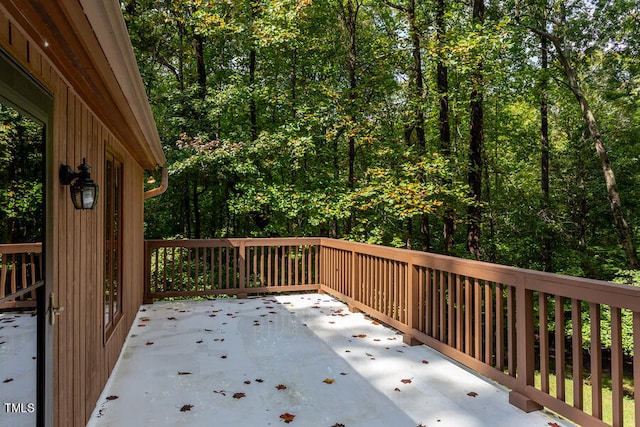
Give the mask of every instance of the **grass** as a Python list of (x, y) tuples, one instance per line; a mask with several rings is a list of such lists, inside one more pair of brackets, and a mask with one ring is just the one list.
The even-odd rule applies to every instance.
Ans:
[[(603, 421), (612, 425), (612, 392), (610, 386), (605, 385), (602, 389), (602, 403)], [(628, 396), (626, 392), (623, 398), (623, 415), (624, 425), (635, 425), (635, 410), (633, 397)], [(585, 413), (592, 414), (593, 402), (593, 386), (588, 382), (584, 380), (583, 389), (583, 410)], [(565, 378), (565, 402), (570, 405), (573, 405), (573, 378)], [(557, 398), (556, 379), (556, 375), (549, 373), (549, 395)], [(541, 390), (541, 377), (540, 372), (535, 371), (535, 387)], [(626, 380), (625, 389), (633, 389), (633, 384)], [(605, 377), (602, 382), (606, 382)]]

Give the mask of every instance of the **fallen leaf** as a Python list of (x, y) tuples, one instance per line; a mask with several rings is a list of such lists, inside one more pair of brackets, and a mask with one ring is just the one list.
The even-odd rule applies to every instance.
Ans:
[(178, 375), (190, 375), (191, 373), (192, 372), (182, 371), (178, 371)]
[(182, 412), (190, 411), (193, 407), (193, 405), (187, 404), (186, 404), (182, 406), (180, 410)]
[(218, 391), (214, 390), (213, 392), (217, 394), (222, 394), (220, 395), (226, 396), (226, 392), (223, 390)]
[(138, 327), (146, 327), (146, 325), (144, 324), (138, 324)]
[(168, 317), (167, 320), (177, 320), (177, 318), (173, 317)]
[(264, 382), (264, 380), (259, 378), (255, 380), (256, 382), (260, 383)]
[(367, 352), (366, 354), (365, 352), (366, 356), (371, 357), (373, 357), (373, 355)]
[(119, 398), (120, 397), (115, 395), (111, 395), (106, 397), (106, 400), (109, 401), (115, 400)]
[(8, 378), (4, 380), (3, 383), (8, 383), (13, 381), (13, 378)]
[(150, 320), (151, 319), (147, 317), (143, 317), (139, 319), (143, 322), (149, 322)]
[(342, 372), (341, 371), (340, 375), (344, 376), (348, 375), (348, 373)]
[(380, 323), (376, 321), (373, 321), (372, 324), (375, 325), (380, 325)]
[(202, 339), (201, 339), (195, 342), (199, 344), (204, 342), (203, 341)]
[(233, 398), (238, 399), (242, 398), (246, 396), (246, 394), (241, 392), (236, 392), (238, 393), (234, 393)]
[(251, 381), (249, 380), (244, 381), (244, 384), (248, 384), (247, 385), (251, 384)]
[(284, 384), (280, 384), (276, 386), (276, 389), (280, 390), (284, 390), (287, 389), (287, 386), (283, 385)]
[(335, 380), (330, 378), (326, 378), (326, 379), (322, 381), (327, 384), (331, 384), (335, 382)]
[(548, 425), (552, 427), (561, 427), (560, 425), (554, 422), (549, 422)]
[(424, 360), (422, 360), (422, 364), (428, 364), (429, 362), (430, 361)]
[(396, 387), (394, 390), (394, 391), (398, 392), (402, 391), (400, 389)]
[(467, 392), (467, 396), (473, 397), (477, 397), (478, 395), (479, 394), (473, 391), (472, 391), (468, 393)]
[(153, 342), (149, 341), (147, 341), (146, 344), (147, 346), (155, 344)]
[(227, 355), (223, 355), (222, 354), (221, 359), (226, 359), (227, 357)]
[(332, 426), (333, 427), (345, 427), (345, 425), (341, 423), (337, 423)]
[(284, 420), (285, 423), (289, 423), (293, 421), (295, 417), (296, 416), (289, 413), (285, 413), (280, 415), (280, 418)]
[(403, 379), (400, 381), (404, 384), (408, 384), (412, 383), (412, 380), (410, 379)]
[(361, 334), (357, 335), (353, 335), (354, 338), (364, 338), (368, 335), (364, 334)]

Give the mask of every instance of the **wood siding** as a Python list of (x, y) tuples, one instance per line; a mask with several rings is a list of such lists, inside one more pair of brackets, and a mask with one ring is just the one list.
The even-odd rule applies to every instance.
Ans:
[[(47, 57), (0, 5), (0, 46), (54, 96), (54, 114), (52, 159), (47, 159), (55, 172), (46, 178), (54, 182), (52, 194), (47, 194), (47, 203), (53, 204), (53, 240), (47, 243), (48, 256), (53, 257), (53, 288), (58, 305), (66, 307), (54, 325), (54, 422), (57, 427), (85, 426), (109, 375), (115, 364), (131, 324), (143, 298), (143, 170), (123, 145), (78, 95)], [(77, 211), (73, 208), (67, 187), (59, 185), (56, 173), (61, 164), (68, 164), (75, 168), (85, 156), (92, 169), (92, 177), (100, 187), (104, 186), (104, 158), (107, 147), (124, 159), (122, 228), (125, 237), (123, 249), (123, 316), (106, 343), (103, 331), (104, 233), (104, 200), (100, 196), (95, 211)]]

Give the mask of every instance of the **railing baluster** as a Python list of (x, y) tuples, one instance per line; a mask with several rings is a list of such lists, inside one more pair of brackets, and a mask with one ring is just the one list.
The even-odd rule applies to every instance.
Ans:
[(583, 367), (582, 344), (582, 318), (581, 301), (577, 299), (571, 299), (572, 323), (572, 342), (573, 388), (573, 404), (575, 408), (583, 409)]
[(539, 316), (539, 348), (541, 384), (541, 390), (549, 394), (549, 343), (548, 320), (548, 308), (547, 295), (543, 292), (539, 292), (538, 296)]
[(622, 390), (623, 368), (622, 337), (622, 320), (621, 309), (616, 307), (611, 307), (611, 377), (612, 399), (612, 426), (624, 426), (623, 409), (623, 388)]
[(564, 332), (564, 300), (561, 296), (555, 295), (555, 363), (556, 385), (556, 394), (558, 399), (565, 401), (565, 348), (564, 341), (565, 337)]
[[(591, 375), (592, 403), (592, 415), (601, 420), (603, 416), (602, 397), (602, 387), (603, 383), (602, 376), (602, 359), (601, 336), (601, 309), (599, 304), (590, 303), (590, 329), (591, 367), (590, 365)], [(635, 365), (640, 366), (640, 364)]]

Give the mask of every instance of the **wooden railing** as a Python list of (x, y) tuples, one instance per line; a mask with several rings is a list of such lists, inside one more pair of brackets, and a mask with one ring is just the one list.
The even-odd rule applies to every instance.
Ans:
[[(244, 295), (252, 293), (317, 290), (331, 294), (345, 301), (351, 309), (363, 311), (404, 333), (405, 342), (425, 344), (511, 389), (510, 402), (526, 411), (536, 410), (542, 405), (582, 425), (632, 426), (640, 424), (640, 399), (632, 398), (640, 389), (640, 364), (625, 363), (622, 339), (624, 319), (632, 319), (633, 354), (640, 349), (640, 288), (521, 269), (413, 251), (328, 239), (253, 239), (147, 241), (147, 301), (157, 298), (220, 294)], [(611, 347), (603, 350), (603, 331), (611, 337)], [(635, 379), (625, 386), (624, 377)], [(588, 342), (583, 342), (583, 335), (589, 336)]]
[(223, 239), (221, 240), (149, 240), (145, 242), (145, 249), (147, 262), (145, 299), (148, 301), (159, 298), (206, 296), (223, 294), (245, 296), (250, 293), (298, 291), (319, 291), (319, 247), (320, 239)]
[(9, 308), (22, 307), (31, 308), (36, 307), (35, 294), (35, 290), (39, 283), (42, 283), (43, 261), (41, 255), (42, 251), (42, 247), (41, 243), (26, 243), (22, 244), (0, 244), (0, 308)]

